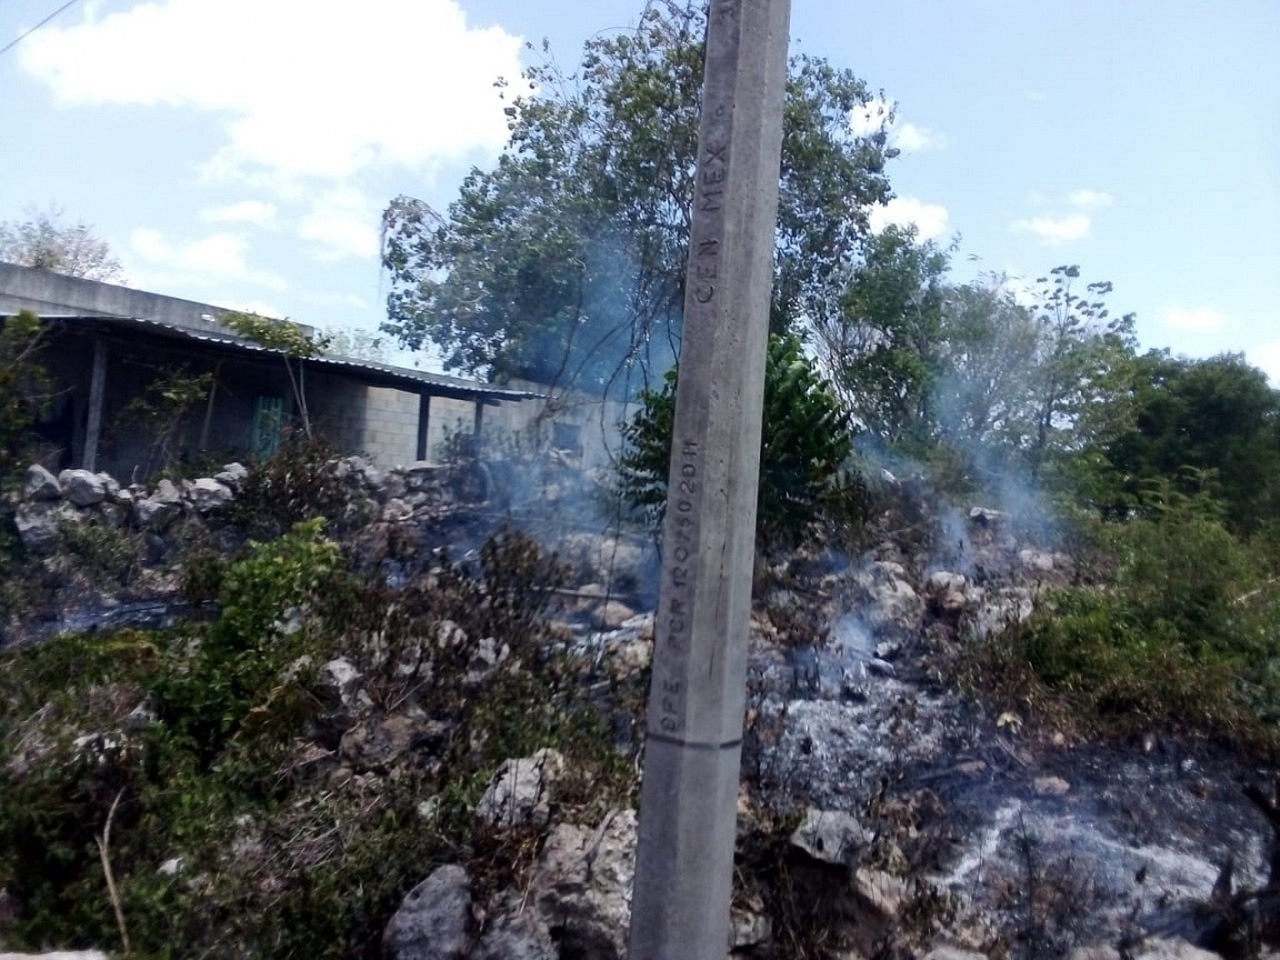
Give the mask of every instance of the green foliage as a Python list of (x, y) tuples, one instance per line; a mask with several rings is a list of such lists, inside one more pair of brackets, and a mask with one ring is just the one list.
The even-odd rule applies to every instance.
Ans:
[(16, 480), (29, 461), (32, 439), (32, 429), (48, 402), (50, 386), (48, 375), (40, 361), (40, 355), (46, 345), (46, 332), (37, 315), (29, 311), (21, 311), (16, 317), (0, 318), (0, 486), (7, 486)]
[(143, 466), (142, 475), (149, 476), (154, 467), (164, 470), (172, 468), (182, 451), (174, 447), (191, 409), (207, 397), (214, 380), (213, 373), (187, 374), (185, 365), (159, 371), (155, 379), (139, 394), (133, 397), (120, 413), (117, 427), (133, 428), (149, 439), (147, 458)]
[(939, 468), (948, 490), (999, 490), (1028, 479), (1062, 490), (1093, 482), (1101, 448), (1128, 429), (1133, 417), (1130, 396), (1134, 358), (1133, 315), (1112, 318), (1105, 303), (1113, 285), (1096, 281), (1077, 293), (1080, 268), (1060, 265), (1038, 280), (1029, 307), (1017, 301), (1004, 277), (992, 276), (961, 286), (947, 283), (948, 255), (932, 243), (919, 243), (913, 229), (888, 228), (867, 244), (864, 262), (851, 273), (840, 300), (840, 311), (814, 324), (818, 343), (843, 401), (871, 444)]
[[(793, 335), (770, 337), (766, 366), (757, 521), (759, 532), (767, 543), (801, 540), (808, 525), (821, 517), (835, 515), (861, 501), (862, 489), (858, 480), (845, 471), (852, 449), (852, 432), (835, 392), (805, 355), (799, 338)], [(667, 374), (663, 390), (643, 395), (641, 408), (622, 432), (627, 445), (619, 464), (622, 495), (655, 523), (659, 523), (666, 500), (676, 393), (676, 370)]]
[(1104, 486), (1097, 497), (1112, 514), (1138, 509), (1149, 485), (1166, 483), (1185, 496), (1210, 496), (1221, 503), (1229, 528), (1243, 535), (1257, 531), (1269, 521), (1280, 517), (1280, 394), (1269, 386), (1266, 375), (1235, 354), (1200, 360), (1174, 359), (1165, 352), (1151, 352), (1135, 361), (1129, 429), (1113, 437), (1099, 450), (1105, 459)]
[(325, 354), (329, 345), (327, 337), (313, 338), (304, 327), (288, 320), (265, 317), (251, 312), (225, 311), (220, 316), (220, 321), (238, 335), (281, 355), (291, 387), (302, 427), (309, 439), (312, 435), (305, 383), (305, 361)]
[(61, 546), (67, 560), (78, 574), (85, 577), (97, 587), (110, 590), (128, 586), (140, 572), (146, 556), (146, 544), (143, 534), (109, 522), (104, 517), (94, 515), (75, 522), (64, 522), (59, 527)]
[(1033, 315), (1040, 331), (1029, 385), (1030, 419), (1024, 453), (1033, 477), (1039, 477), (1047, 465), (1073, 456), (1091, 442), (1103, 442), (1123, 427), (1124, 405), (1117, 402), (1128, 383), (1128, 365), (1135, 349), (1134, 314), (1111, 318), (1105, 299), (1113, 290), (1110, 281), (1088, 282), (1084, 294), (1077, 293), (1078, 265), (1055, 267), (1048, 277), (1040, 278)]
[(337, 528), (342, 528), (352, 503), (351, 485), (340, 476), (338, 454), (325, 440), (290, 432), (271, 457), (251, 470), (231, 506), (231, 516), (234, 522), (260, 538), (276, 537), (297, 523), (323, 516)]
[[(517, 96), (507, 106), (510, 141), (494, 170), (472, 172), (444, 218), (409, 197), (395, 200), (384, 215), (384, 264), (392, 278), (386, 329), (414, 349), (429, 341), (441, 348), (447, 369), (625, 393), (630, 363), (648, 370), (667, 366), (678, 348), (703, 70), (704, 9), (699, 4), (651, 3), (636, 30), (587, 41), (579, 75), (565, 76), (553, 63), (532, 67), (523, 77), (538, 94)], [(890, 151), (883, 130), (863, 139), (851, 132), (849, 113), (870, 103), (871, 93), (854, 75), (803, 54), (792, 61), (784, 119), (773, 327), (780, 331), (801, 316), (829, 309), (832, 286), (856, 257), (867, 230), (866, 209), (889, 195), (882, 167)]]
[(839, 309), (815, 325), (840, 394), (853, 417), (871, 436), (890, 446), (906, 444), (920, 450), (920, 444), (935, 433), (934, 393), (942, 371), (938, 349), (943, 340), (944, 275), (948, 267), (947, 255), (932, 243), (918, 243), (914, 228), (890, 227), (868, 241), (864, 260), (841, 295)]
[[(47, 405), (51, 388), (48, 374), (41, 362), (41, 355), (46, 345), (47, 331), (35, 313), (22, 310), (16, 317), (0, 318), (0, 495), (9, 492), (18, 484), (25, 469), (33, 459), (35, 437), (33, 428)], [(14, 503), (6, 496), (0, 496), (0, 624), (25, 610), (35, 592), (31, 579), (21, 573), (23, 551), (12, 522)]]
[(1280, 708), (1280, 596), (1273, 573), (1255, 552), (1232, 536), (1199, 502), (1167, 494), (1161, 507), (1152, 506), (1150, 518), (1105, 527), (1103, 547), (1112, 564), (1106, 587), (1082, 586), (1059, 589), (1048, 606), (986, 650), (986, 682), (1026, 703), (1056, 698), (1055, 712), (1065, 709), (1075, 723), (1129, 732), (1168, 728), (1212, 736), (1236, 745), (1276, 745)]
[(227, 311), (220, 315), (220, 321), (236, 334), (271, 350), (280, 352), (291, 358), (302, 359), (320, 356), (325, 352), (326, 341), (314, 339), (308, 334), (305, 328), (286, 319), (271, 318), (250, 312)]
[(1031, 311), (1017, 302), (1002, 277), (996, 276), (981, 282), (947, 288), (942, 314), (942, 335), (937, 346), (941, 373), (935, 386), (934, 397), (939, 435), (946, 446), (961, 453), (971, 464), (984, 459), (1017, 458), (1019, 449), (1024, 445), (1029, 417), (1026, 406), (1039, 343), (1039, 332)]
[(384, 363), (391, 362), (388, 338), (356, 328), (346, 327), (326, 326), (318, 340), (324, 344), (324, 353), (335, 357), (352, 358)]
[(202, 758), (212, 759), (248, 719), (251, 711), (268, 712), (280, 708), (285, 700), (274, 697), (274, 682), (309, 642), (303, 624), (307, 610), (333, 581), (341, 560), (339, 545), (323, 536), (323, 517), (299, 523), (279, 539), (266, 543), (249, 542), (249, 556), (229, 566), (219, 581), (220, 616), (207, 630), (194, 657), (186, 658), (185, 667), (156, 684), (157, 709), (172, 729), (191, 740)]
[[(300, 525), (273, 543), (255, 544), (216, 577), (223, 616), (208, 625), (187, 624), (168, 634), (136, 633), (66, 637), (0, 656), (0, 882), (20, 911), (5, 932), (6, 947), (112, 946), (119, 941), (97, 847), (113, 802), (119, 797), (109, 854), (136, 957), (379, 957), (383, 927), (406, 892), (440, 862), (466, 862), (481, 883), (511, 876), (539, 840), (535, 832), (478, 827), (470, 813), (499, 761), (547, 746), (567, 754), (572, 774), (551, 799), (590, 818), (631, 799), (634, 759), (615, 752), (589, 692), (596, 681), (556, 649), (543, 615), (565, 575), (558, 562), (521, 534), (506, 530), (485, 544), (477, 572), (446, 563), (399, 588), (351, 574), (318, 520)], [(421, 732), (394, 767), (372, 775), (338, 746), (344, 729), (322, 716), (315, 667), (339, 654), (351, 659), (371, 700), (361, 724), (413, 718)], [(505, 654), (487, 673), (474, 672), (485, 647)], [(134, 723), (140, 703), (154, 718)]]

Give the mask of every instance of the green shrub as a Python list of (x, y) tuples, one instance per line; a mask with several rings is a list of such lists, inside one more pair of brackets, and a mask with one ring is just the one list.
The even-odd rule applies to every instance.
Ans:
[[(261, 724), (265, 713), (285, 715), (278, 725), (287, 728), (290, 709), (299, 699), (275, 688), (286, 666), (312, 646), (304, 613), (329, 585), (340, 565), (339, 545), (323, 536), (323, 517), (296, 524), (291, 531), (273, 542), (250, 544), (250, 555), (226, 568), (219, 586), (220, 617), (206, 630), (195, 655), (158, 683), (155, 693), (161, 717), (176, 731), (190, 738), (204, 760), (211, 762), (255, 711)], [(284, 622), (291, 616), (299, 618), (295, 625)]]
[(46, 345), (46, 330), (35, 313), (21, 310), (16, 317), (0, 318), (0, 487), (6, 487), (16, 481), (30, 461), (33, 427), (48, 403), (51, 387), (48, 374), (39, 360)]
[(322, 516), (338, 527), (344, 519), (352, 498), (352, 483), (339, 475), (337, 451), (321, 439), (291, 432), (270, 458), (251, 469), (231, 507), (231, 518), (236, 524), (261, 539), (278, 536), (297, 523)]
[(985, 680), (1012, 701), (1057, 701), (1049, 708), (1076, 723), (1127, 732), (1170, 727), (1255, 747), (1280, 742), (1280, 635), (1280, 593), (1264, 559), (1215, 521), (1184, 503), (1149, 518), (1105, 526), (1110, 581), (1100, 586), (1077, 585), (1056, 591), (1030, 621), (1014, 629), (983, 650)]
[[(0, 885), (16, 900), (20, 915), (4, 933), (6, 946), (38, 948), (47, 943), (115, 949), (121, 944), (97, 845), (117, 797), (109, 856), (135, 957), (380, 957), (382, 929), (406, 892), (441, 862), (467, 862), (481, 890), (510, 883), (538, 846), (535, 832), (478, 827), (471, 812), (498, 762), (548, 746), (568, 755), (570, 774), (554, 800), (590, 819), (633, 800), (634, 758), (616, 751), (582, 663), (561, 652), (545, 616), (565, 575), (559, 562), (522, 534), (503, 530), (483, 547), (478, 571), (446, 563), (400, 588), (349, 572), (320, 520), (313, 519), (227, 563), (216, 579), (222, 616), (211, 624), (186, 624), (169, 633), (70, 636), (0, 655)], [(378, 778), (343, 766), (318, 739), (311, 670), (340, 653), (353, 661), (372, 700), (368, 721), (388, 715), (412, 697), (424, 727), (444, 730)], [(508, 650), (504, 660), (486, 674), (473, 673), (477, 653), (489, 637)], [(124, 721), (139, 703), (148, 706), (155, 719), (139, 727)], [(427, 661), (408, 674), (398, 667), (416, 656)]]
[[(806, 528), (818, 518), (858, 514), (865, 504), (866, 490), (857, 473), (846, 468), (852, 452), (852, 430), (833, 388), (804, 354), (799, 337), (774, 335), (770, 337), (764, 389), (757, 529), (764, 543), (795, 542), (803, 538)], [(622, 430), (627, 447), (619, 462), (621, 494), (657, 527), (665, 507), (675, 409), (676, 370), (670, 371), (661, 390), (643, 394), (641, 411)]]
[(146, 543), (143, 534), (110, 523), (97, 515), (78, 521), (60, 524), (61, 543), (66, 556), (76, 570), (96, 586), (109, 589), (130, 585), (141, 570), (146, 558)]

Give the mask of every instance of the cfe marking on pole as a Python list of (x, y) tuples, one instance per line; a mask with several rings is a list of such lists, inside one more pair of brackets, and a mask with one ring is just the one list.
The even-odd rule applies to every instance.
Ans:
[(685, 293), (684, 328), (663, 539), (663, 564), (650, 695), (629, 954), (631, 960), (724, 960), (727, 950), (744, 701), (764, 377), (778, 191), (790, 0), (712, 0), (708, 18), (704, 85)]

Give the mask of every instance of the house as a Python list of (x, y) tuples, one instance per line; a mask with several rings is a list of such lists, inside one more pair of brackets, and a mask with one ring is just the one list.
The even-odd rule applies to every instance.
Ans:
[[(140, 479), (173, 459), (227, 461), (272, 453), (286, 424), (297, 421), (297, 399), (284, 354), (235, 335), (218, 319), (226, 308), (0, 262), (0, 320), (30, 309), (50, 328), (50, 342), (40, 359), (52, 376), (54, 388), (47, 412), (39, 428), (48, 465), (106, 471), (123, 480)], [(524, 407), (505, 421), (515, 425), (537, 417), (546, 397), (534, 390), (508, 388), (355, 358), (328, 356), (292, 361), (311, 424), (341, 452), (367, 455), (385, 467), (439, 457), (448, 435), (460, 432), (479, 435), (486, 413), (504, 405)], [(188, 401), (181, 411), (156, 411), (165, 403), (145, 403), (160, 383), (185, 383)]]

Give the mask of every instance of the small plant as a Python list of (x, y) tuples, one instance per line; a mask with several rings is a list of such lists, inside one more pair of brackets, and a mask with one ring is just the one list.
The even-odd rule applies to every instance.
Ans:
[[(6, 946), (38, 947), (47, 942), (113, 948), (128, 934), (133, 956), (376, 958), (386, 921), (409, 889), (441, 862), (466, 862), (479, 893), (512, 883), (531, 862), (543, 828), (492, 829), (471, 814), (499, 762), (549, 746), (566, 755), (568, 771), (549, 799), (585, 822), (634, 802), (634, 758), (616, 750), (608, 732), (612, 718), (581, 663), (563, 652), (546, 618), (565, 574), (557, 560), (524, 534), (505, 530), (484, 545), (478, 570), (445, 562), (401, 586), (351, 571), (318, 517), (197, 575), (187, 588), (219, 600), (219, 619), (174, 630), (66, 637), (16, 652), (0, 652), (0, 883), (18, 903), (19, 916), (5, 932)], [(402, 755), (373, 762), (346, 748), (345, 731), (391, 722), (414, 729)], [(332, 691), (318, 685), (320, 667), (340, 654), (355, 666), (363, 696), (329, 728)]]
[(28, 463), (34, 425), (47, 406), (51, 388), (48, 373), (40, 362), (41, 354), (46, 345), (47, 334), (37, 315), (29, 311), (21, 311), (14, 317), (0, 318), (0, 486), (7, 486), (14, 482)]
[(1264, 558), (1192, 505), (1178, 502), (1153, 512), (1149, 518), (1104, 526), (1096, 547), (1104, 558), (1094, 570), (1109, 584), (1064, 587), (1047, 597), (1034, 617), (975, 649), (971, 674), (978, 689), (996, 692), (1003, 703), (1033, 703), (1057, 722), (1124, 734), (1158, 725), (1215, 737), (1232, 744), (1268, 752), (1280, 747), (1280, 595)]
[(131, 400), (120, 413), (121, 426), (136, 428), (149, 439), (147, 458), (143, 466), (142, 476), (150, 476), (153, 469), (170, 470), (185, 451), (174, 449), (181, 431), (194, 405), (206, 397), (214, 380), (213, 375), (208, 373), (190, 375), (184, 366), (161, 370), (143, 392)]
[(336, 527), (340, 526), (352, 499), (351, 484), (339, 475), (337, 452), (322, 439), (315, 439), (290, 433), (273, 456), (250, 471), (232, 505), (231, 514), (233, 521), (254, 536), (267, 538), (278, 536), (295, 524), (321, 516)]
[(128, 586), (141, 570), (146, 558), (146, 543), (142, 534), (108, 522), (98, 515), (79, 521), (60, 524), (61, 541), (66, 556), (76, 571), (98, 587), (113, 588)]
[(305, 436), (309, 439), (313, 438), (312, 425), (309, 417), (305, 381), (305, 360), (324, 355), (329, 345), (329, 338), (312, 339), (303, 327), (288, 320), (265, 317), (251, 312), (226, 311), (220, 316), (221, 322), (237, 334), (281, 355), (294, 396)]
[[(812, 361), (804, 355), (799, 337), (774, 335), (769, 343), (764, 391), (757, 529), (764, 543), (793, 543), (802, 539), (809, 525), (819, 518), (845, 514), (865, 497), (865, 487), (855, 473), (845, 470), (852, 452), (852, 430), (833, 388), (820, 375)], [(623, 496), (658, 527), (665, 507), (675, 409), (676, 370), (668, 372), (663, 389), (643, 394), (641, 411), (622, 429), (627, 448), (620, 460), (620, 483)]]

